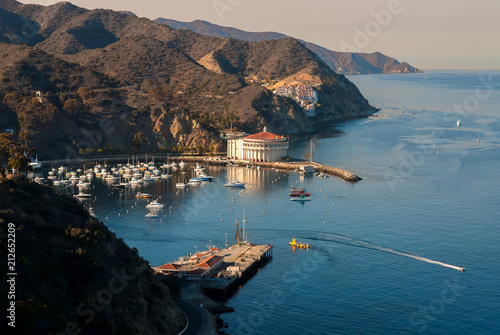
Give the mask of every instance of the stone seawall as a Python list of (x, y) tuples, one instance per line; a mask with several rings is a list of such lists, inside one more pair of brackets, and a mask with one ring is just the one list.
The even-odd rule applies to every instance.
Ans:
[[(262, 162), (249, 163), (245, 161), (232, 161), (242, 166), (244, 166), (248, 164), (261, 166), (261, 167), (281, 169), (294, 171), (300, 169), (300, 165), (313, 165), (316, 172), (320, 172), (339, 177), (350, 182), (356, 182), (362, 180), (362, 178), (347, 170), (337, 168), (313, 162), (310, 163), (299, 160), (295, 160), (291, 162), (270, 162), (266, 163)], [(173, 156), (168, 157), (165, 155), (148, 155), (148, 162), (154, 158), (157, 162), (161, 161), (164, 162), (167, 160), (180, 162), (181, 161), (189, 163), (201, 163), (211, 165), (226, 165), (228, 161), (224, 158), (220, 159), (204, 156)], [(46, 165), (53, 164), (59, 164), (74, 165), (87, 163), (88, 164), (105, 161), (108, 162), (127, 162), (131, 156), (115, 156), (104, 158), (93, 158), (66, 160), (43, 161), (42, 164)], [(139, 160), (143, 162), (147, 160), (145, 155), (140, 155)]]
[[(298, 162), (277, 162), (273, 163), (253, 163), (258, 166), (280, 169), (293, 170), (300, 169), (300, 165), (314, 165), (314, 172), (322, 172), (331, 175), (339, 177), (346, 181), (355, 182), (362, 180), (363, 179), (347, 170), (337, 168), (324, 165), (318, 163)], [(241, 162), (243, 164), (247, 163)]]

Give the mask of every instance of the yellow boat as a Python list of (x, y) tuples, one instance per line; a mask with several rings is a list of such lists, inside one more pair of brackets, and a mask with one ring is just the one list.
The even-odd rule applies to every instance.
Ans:
[(143, 193), (139, 192), (136, 194), (136, 198), (152, 198), (152, 195), (151, 195), (147, 193)]
[(309, 244), (298, 243), (295, 238), (296, 237), (293, 237), (291, 242), (288, 243), (292, 246), (292, 247), (308, 249), (309, 248)]

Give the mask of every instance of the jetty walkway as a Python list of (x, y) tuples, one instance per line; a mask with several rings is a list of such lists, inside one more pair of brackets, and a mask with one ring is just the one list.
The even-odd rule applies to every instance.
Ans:
[(362, 178), (347, 170), (333, 167), (313, 162), (304, 162), (298, 161), (296, 162), (283, 162), (265, 163), (257, 162), (252, 164), (258, 165), (264, 167), (279, 169), (292, 170), (294, 171), (300, 169), (300, 166), (307, 165), (312, 165), (315, 172), (322, 172), (331, 175), (339, 177), (347, 181), (352, 182), (356, 182), (362, 180)]
[[(143, 154), (134, 156), (141, 161), (149, 160), (153, 159), (158, 160), (183, 161), (189, 163), (201, 163), (209, 165), (214, 165), (225, 166), (229, 162), (235, 163), (242, 166), (249, 164), (256, 166), (294, 171), (299, 169), (303, 165), (313, 165), (315, 172), (320, 172), (339, 177), (346, 181), (355, 182), (362, 180), (361, 178), (350, 171), (321, 164), (314, 162), (310, 162), (294, 159), (288, 162), (252, 162), (228, 160), (223, 156), (216, 156), (212, 157), (206, 156), (178, 156), (156, 155), (148, 155)], [(110, 157), (92, 157), (77, 159), (66, 159), (47, 161), (41, 161), (42, 165), (64, 164), (68, 165), (77, 164), (90, 164), (100, 162), (127, 162), (132, 156), (112, 156)]]

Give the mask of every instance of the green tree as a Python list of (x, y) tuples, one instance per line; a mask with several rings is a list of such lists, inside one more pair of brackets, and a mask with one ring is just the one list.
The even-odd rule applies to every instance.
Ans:
[(138, 150), (141, 151), (143, 150), (145, 145), (147, 144), (147, 140), (143, 132), (139, 132), (135, 134), (132, 139), (132, 146)]
[(35, 150), (22, 142), (26, 139), (24, 138), (15, 138), (13, 133), (8, 133), (4, 132), (0, 134), (0, 159), (4, 158), (3, 159), (7, 158), (7, 166), (9, 169), (13, 168), (19, 171), (25, 171), (33, 169), (29, 164), (30, 162), (26, 155), (26, 154)]
[(90, 88), (82, 86), (82, 87), (79, 88), (77, 92), (81, 98), (84, 102), (90, 99), (94, 96), (94, 92)]
[(8, 160), (8, 166), (7, 164), (8, 169), (10, 169), (14, 168), (18, 173), (22, 171), (27, 171), (32, 170), (32, 168), (29, 164), (30, 162), (28, 158), (23, 154), (18, 154), (11, 156)]
[(10, 156), (12, 151), (13, 151), (15, 144), (12, 133), (2, 132), (4, 133), (0, 133), (0, 158), (6, 158)]
[(70, 99), (72, 98), (65, 100), (63, 108), (66, 111), (70, 114), (73, 114), (77, 112), (82, 108), (82, 104), (80, 100), (78, 99)]

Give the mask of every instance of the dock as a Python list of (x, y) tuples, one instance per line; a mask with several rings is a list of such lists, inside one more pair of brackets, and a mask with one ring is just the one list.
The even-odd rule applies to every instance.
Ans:
[[(353, 182), (357, 182), (363, 179), (361, 178), (350, 171), (343, 169), (333, 167), (313, 162), (297, 161), (292, 162), (251, 162), (250, 164), (259, 166), (267, 168), (271, 168), (287, 170), (299, 170), (300, 166), (307, 165), (312, 165), (315, 172), (322, 172), (331, 175), (339, 177), (346, 181)], [(239, 161), (234, 162), (240, 164), (248, 164), (247, 162)]]
[[(320, 172), (339, 177), (346, 181), (355, 182), (362, 180), (361, 178), (350, 171), (343, 169), (297, 159), (287, 162), (255, 162), (228, 160), (225, 156), (217, 156), (213, 157), (189, 155), (177, 156), (170, 156), (158, 154), (156, 155), (149, 155), (148, 157), (153, 157), (158, 160), (183, 161), (187, 163), (202, 163), (207, 165), (224, 166), (229, 162), (244, 166), (248, 164), (267, 168), (271, 168), (294, 171), (299, 169), (301, 165), (312, 165), (315, 172)], [(43, 161), (43, 165), (58, 164), (91, 164), (99, 162), (97, 161), (120, 162), (127, 162), (130, 158), (130, 156), (110, 156), (106, 157), (89, 157), (80, 159), (62, 160)], [(148, 155), (137, 155), (141, 160), (145, 160)]]
[(219, 254), (224, 255), (223, 264), (219, 271), (213, 273), (205, 278), (201, 283), (201, 288), (213, 295), (228, 296), (233, 292), (244, 282), (249, 279), (258, 268), (272, 258), (272, 253), (273, 245), (254, 245), (250, 243), (246, 243), (241, 245), (237, 245), (230, 248), (221, 250)]
[(211, 296), (223, 297), (227, 297), (237, 290), (241, 284), (250, 279), (255, 272), (272, 258), (273, 244), (257, 245), (248, 242), (244, 243), (240, 243), (224, 249), (210, 248), (208, 251), (198, 252), (194, 255), (190, 255), (186, 257), (181, 257), (175, 262), (169, 263), (153, 268), (157, 273), (177, 276), (192, 281), (197, 281), (201, 289)]

